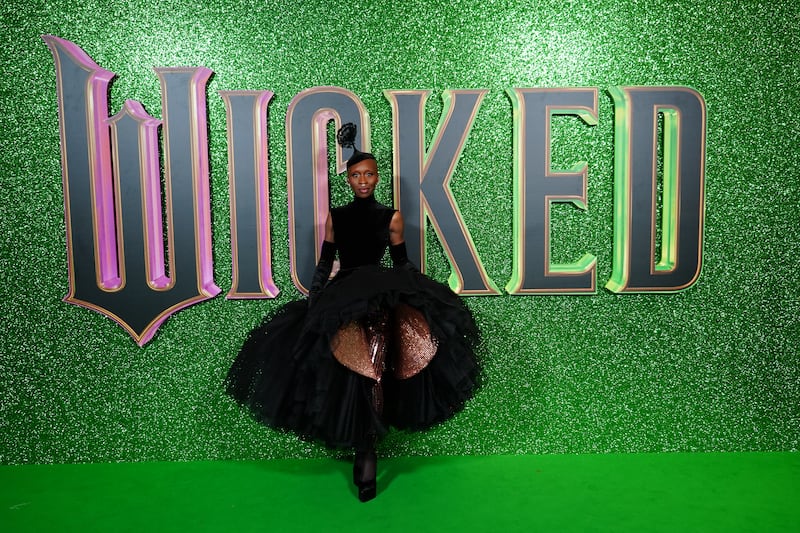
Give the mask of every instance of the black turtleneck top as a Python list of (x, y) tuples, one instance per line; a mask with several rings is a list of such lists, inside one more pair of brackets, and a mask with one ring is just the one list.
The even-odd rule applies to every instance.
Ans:
[(355, 197), (353, 201), (344, 206), (331, 209), (331, 215), (335, 241), (339, 252), (340, 266), (343, 270), (369, 264), (379, 265), (389, 243), (389, 225), (396, 210), (378, 203), (373, 196), (366, 198)]

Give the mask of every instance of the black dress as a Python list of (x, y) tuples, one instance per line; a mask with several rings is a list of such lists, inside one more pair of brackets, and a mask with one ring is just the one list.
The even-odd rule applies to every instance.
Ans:
[[(310, 308), (306, 300), (289, 302), (251, 331), (227, 375), (227, 392), (239, 402), (247, 406), (258, 420), (272, 427), (293, 431), (304, 438), (319, 440), (332, 447), (360, 447), (385, 434), (390, 426), (414, 430), (424, 429), (452, 417), (473, 394), (478, 385), (479, 369), (474, 350), (480, 335), (470, 312), (448, 287), (427, 277), (408, 265), (388, 268), (379, 265), (389, 243), (389, 226), (394, 210), (378, 203), (371, 196), (332, 210), (331, 214), (341, 267)], [(364, 335), (365, 324), (374, 323), (376, 315), (383, 323), (386, 334), (384, 371), (376, 374), (369, 362), (369, 337)], [(383, 392), (382, 409), (376, 408), (374, 394), (376, 379), (381, 381)]]

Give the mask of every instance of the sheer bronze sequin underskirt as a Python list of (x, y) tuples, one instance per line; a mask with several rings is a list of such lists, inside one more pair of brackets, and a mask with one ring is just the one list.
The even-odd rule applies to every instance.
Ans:
[(341, 328), (332, 339), (331, 348), (335, 357), (342, 365), (359, 374), (377, 381), (381, 381), (384, 371), (389, 370), (398, 379), (407, 379), (416, 375), (426, 367), (436, 354), (438, 342), (431, 334), (430, 327), (420, 311), (406, 304), (401, 304), (391, 310), (384, 310), (350, 322)]

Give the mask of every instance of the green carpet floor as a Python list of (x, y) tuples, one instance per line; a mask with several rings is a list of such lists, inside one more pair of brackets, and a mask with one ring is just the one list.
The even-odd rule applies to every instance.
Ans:
[(705, 454), (639, 454), (394, 458), (380, 461), (377, 499), (363, 504), (356, 499), (349, 462), (327, 459), (219, 462), (0, 466), (0, 532), (34, 531), (321, 531), (377, 531), (529, 531), (800, 532), (800, 453), (709, 453)]

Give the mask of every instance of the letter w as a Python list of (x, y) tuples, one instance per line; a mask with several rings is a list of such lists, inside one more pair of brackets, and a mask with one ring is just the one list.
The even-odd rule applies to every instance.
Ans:
[[(159, 170), (158, 129), (162, 122), (148, 115), (140, 103), (129, 99), (115, 117), (108, 117), (108, 87), (115, 74), (98, 66), (82, 49), (69, 41), (48, 35), (43, 37), (53, 55), (56, 67), (70, 290), (64, 300), (105, 314), (120, 324), (141, 345), (149, 341), (168, 316), (189, 305), (213, 297), (221, 291), (213, 282), (206, 119), (205, 86), (212, 73), (205, 67), (155, 69), (161, 83), (166, 197), (166, 228), (164, 232)], [(169, 272), (164, 258), (169, 253)]]

